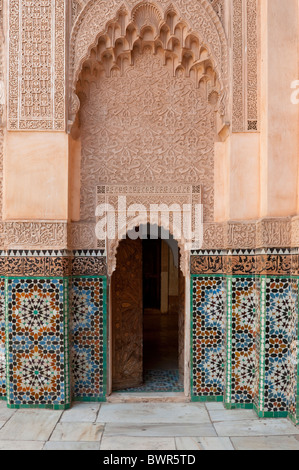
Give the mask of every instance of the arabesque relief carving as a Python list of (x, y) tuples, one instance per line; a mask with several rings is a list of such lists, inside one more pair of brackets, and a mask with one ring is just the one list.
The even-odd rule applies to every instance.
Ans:
[(160, 12), (151, 4), (147, 3), (132, 11), (133, 23), (126, 31), (126, 37), (115, 38), (120, 35), (116, 28), (122, 28), (122, 17), (119, 13), (118, 24), (112, 23), (108, 33), (99, 38), (97, 46), (91, 50), (89, 59), (84, 63), (77, 87), (77, 91), (81, 104), (78, 122), (80, 127), (82, 144), (81, 181), (81, 221), (93, 220), (95, 211), (95, 187), (99, 184), (119, 184), (123, 182), (139, 184), (155, 184), (172, 183), (187, 184), (198, 183), (203, 186), (204, 219), (208, 222), (213, 222), (214, 190), (214, 176), (213, 149), (216, 136), (216, 112), (220, 105), (219, 100), (221, 88), (210, 53), (194, 34), (189, 32), (183, 22), (177, 23), (169, 12), (168, 22), (163, 22)]
[(9, 54), (8, 109), (8, 129), (13, 130), (56, 130), (65, 131), (65, 17), (66, 2), (62, 0), (36, 0), (32, 1), (16, 0), (9, 0), (9, 41), (8, 50)]
[[(228, 94), (228, 53), (226, 36), (221, 22), (211, 3), (207, 0), (191, 0), (187, 2), (180, 0), (170, 3), (164, 0), (154, 3), (146, 1), (142, 2), (134, 0), (123, 1), (113, 0), (100, 1), (90, 0), (81, 11), (73, 27), (70, 44), (70, 99), (69, 118), (70, 126), (74, 121), (80, 105), (75, 95), (77, 82), (84, 63), (90, 56), (90, 51), (98, 46), (101, 37), (107, 40), (108, 48), (112, 54), (112, 63), (116, 56), (117, 50), (122, 42), (122, 49), (129, 54), (133, 49), (139, 34), (143, 37), (144, 30), (148, 35), (148, 27), (152, 27), (155, 40), (161, 39), (162, 47), (166, 47), (170, 56), (177, 56), (178, 63), (183, 60), (182, 66), (188, 74), (188, 66), (193, 55), (184, 50), (189, 48), (190, 34), (195, 37), (213, 60), (213, 67), (217, 73), (220, 85), (220, 115), (225, 117)], [(127, 37), (131, 37), (131, 41), (126, 41)]]

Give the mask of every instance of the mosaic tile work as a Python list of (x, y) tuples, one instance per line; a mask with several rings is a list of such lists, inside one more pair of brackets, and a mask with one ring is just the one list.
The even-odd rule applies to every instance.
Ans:
[(87, 400), (104, 400), (106, 393), (106, 366), (105, 362), (106, 356), (106, 277), (100, 277), (92, 278), (88, 277), (73, 277), (72, 284), (71, 300), (72, 304), (72, 373), (73, 395), (74, 399)]
[(253, 403), (255, 378), (255, 357), (256, 353), (255, 348), (255, 279), (251, 277), (231, 278), (231, 292), (226, 293), (231, 295), (231, 320), (230, 325), (231, 331), (230, 335), (231, 339), (231, 346), (228, 350), (231, 355), (229, 359), (230, 365), (229, 383), (227, 385), (230, 389), (230, 395), (226, 403), (230, 403), (233, 408), (233, 406), (248, 405)]
[(290, 376), (289, 399), (289, 415), (292, 421), (294, 421), (297, 425), (298, 407), (298, 340), (298, 302), (299, 282), (298, 278), (291, 278), (291, 314), (290, 325), (291, 329), (290, 334)]
[(6, 326), (7, 330), (6, 347), (8, 388), (7, 393), (8, 406), (12, 407), (29, 406), (59, 408), (65, 408), (69, 406), (70, 399), (69, 395), (68, 356), (68, 281), (63, 279), (39, 279), (9, 278), (5, 280), (6, 294)]
[(144, 370), (144, 384), (139, 387), (135, 388), (127, 389), (119, 391), (119, 393), (133, 393), (166, 392), (183, 392), (184, 388), (183, 384), (180, 380), (178, 370)]
[(192, 354), (193, 358), (192, 385), (192, 399), (223, 398), (224, 390), (224, 336), (225, 330), (224, 307), (224, 282), (221, 276), (192, 276)]
[[(260, 405), (260, 370), (261, 364), (260, 360), (261, 354), (261, 344), (260, 340), (261, 328), (261, 324), (264, 325), (264, 317), (262, 322), (261, 319), (261, 310), (262, 288), (262, 284), (260, 276), (255, 276), (255, 304), (256, 308), (255, 323), (255, 330), (256, 334), (255, 339), (255, 349), (256, 353), (255, 358), (255, 373), (254, 390), (254, 394), (253, 405), (257, 412), (261, 409), (263, 409), (262, 405)], [(265, 289), (263, 284), (263, 304), (264, 306), (265, 293)]]
[(290, 349), (292, 333), (291, 309), (290, 307), (291, 283), (289, 278), (272, 278), (262, 279), (263, 285), (261, 295), (261, 301), (262, 319), (264, 319), (264, 323), (261, 327), (261, 344), (260, 393), (262, 392), (261, 385), (263, 385), (263, 396), (262, 400), (264, 416), (273, 416), (278, 413), (287, 413), (289, 404), (290, 368)]
[(6, 352), (5, 343), (6, 338), (5, 327), (5, 279), (0, 277), (0, 399), (6, 399), (6, 357), (5, 350)]

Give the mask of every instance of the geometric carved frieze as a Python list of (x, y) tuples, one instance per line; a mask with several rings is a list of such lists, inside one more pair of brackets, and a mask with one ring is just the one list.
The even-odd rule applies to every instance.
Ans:
[(63, 0), (9, 0), (9, 27), (8, 50), (9, 61), (8, 100), (8, 130), (48, 130), (65, 131), (65, 45), (66, 23), (65, 19), (66, 7), (67, 2)]

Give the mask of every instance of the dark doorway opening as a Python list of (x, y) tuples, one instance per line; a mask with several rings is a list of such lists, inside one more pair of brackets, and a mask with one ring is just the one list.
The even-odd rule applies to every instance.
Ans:
[(117, 258), (117, 268), (112, 278), (112, 304), (113, 366), (112, 389), (121, 392), (183, 392), (184, 348), (184, 280), (179, 267), (179, 250), (177, 242), (170, 237), (170, 240), (154, 239), (131, 240), (127, 239), (120, 242)]

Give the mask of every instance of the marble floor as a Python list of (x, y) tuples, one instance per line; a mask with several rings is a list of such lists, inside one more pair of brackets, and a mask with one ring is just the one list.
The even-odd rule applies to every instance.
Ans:
[(157, 450), (184, 451), (209, 450), (299, 450), (299, 428), (295, 427), (288, 419), (258, 419), (253, 410), (225, 410), (222, 403), (103, 403), (75, 403), (69, 411), (55, 411), (35, 409), (9, 410), (3, 400), (0, 404), (0, 450)]

